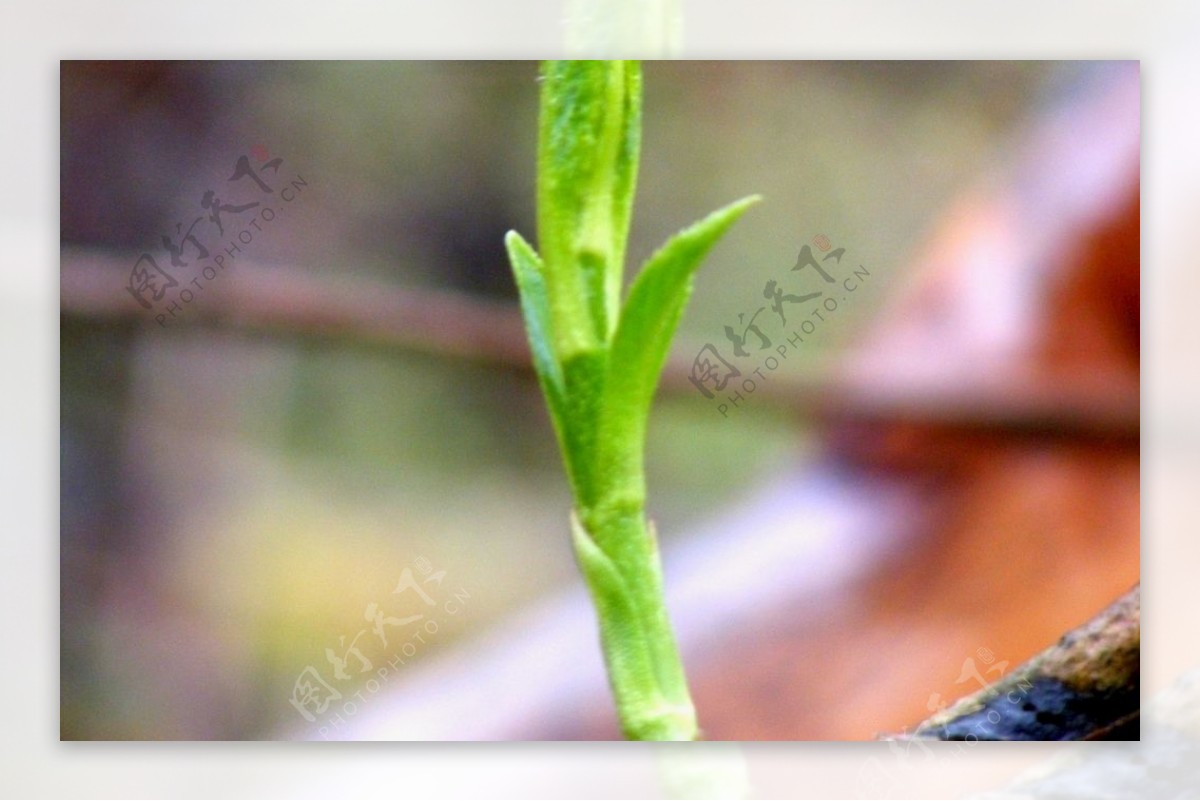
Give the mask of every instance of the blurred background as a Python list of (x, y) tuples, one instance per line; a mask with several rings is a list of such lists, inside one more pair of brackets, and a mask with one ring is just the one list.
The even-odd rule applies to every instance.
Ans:
[[(62, 62), (61, 73), (61, 735), (63, 739), (610, 738), (617, 736), (593, 625), (566, 539), (569, 497), (551, 430), (527, 362), (502, 237), (511, 228), (534, 235), (535, 63)], [(733, 198), (756, 192), (766, 197), (721, 243), (702, 268), (649, 428), (650, 511), (661, 535), (672, 608), (706, 736), (715, 739), (865, 739), (912, 724), (1047, 646), (1139, 580), (1139, 78), (1136, 64), (1080, 62), (665, 62), (646, 65), (643, 153), (628, 272), (674, 231)], [(791, 270), (805, 245), (822, 256), (825, 239), (845, 253), (830, 273), (865, 277), (756, 390), (724, 414), (686, 379), (706, 343), (731, 358), (726, 329), (764, 305), (763, 332), (782, 344), (763, 284), (815, 287), (816, 275)]]

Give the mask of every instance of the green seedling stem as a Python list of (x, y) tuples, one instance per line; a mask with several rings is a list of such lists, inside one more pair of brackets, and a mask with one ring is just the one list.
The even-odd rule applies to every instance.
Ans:
[(700, 262), (721, 236), (759, 198), (750, 196), (715, 212), (669, 239), (642, 267), (621, 303), (625, 252), (637, 175), (641, 138), (642, 75), (637, 62), (561, 61), (542, 65), (537, 166), (537, 217), (539, 253), (513, 230), (504, 239), (518, 287), (536, 372), (556, 433), (574, 500), (570, 526), (575, 554), (597, 611), (601, 643), (620, 721), (626, 738), (644, 740), (692, 740), (699, 736), (696, 715), (664, 601), (662, 572), (654, 528), (647, 519), (644, 456), (647, 423), (656, 387)]

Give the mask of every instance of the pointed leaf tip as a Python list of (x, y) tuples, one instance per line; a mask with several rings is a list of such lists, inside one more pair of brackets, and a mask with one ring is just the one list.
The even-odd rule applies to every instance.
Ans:
[(505, 237), (505, 243), (517, 286), (535, 369), (546, 393), (552, 415), (557, 418), (561, 410), (564, 382), (561, 368), (555, 351), (548, 296), (542, 261), (535, 250), (516, 230), (510, 230)]
[(732, 203), (677, 233), (650, 258), (633, 283), (623, 309), (612, 347), (614, 370), (625, 378), (613, 377), (614, 392), (630, 394), (629, 401), (641, 407), (649, 406), (673, 337), (690, 293), (692, 280), (703, 259), (720, 238), (746, 210), (761, 200), (756, 194)]

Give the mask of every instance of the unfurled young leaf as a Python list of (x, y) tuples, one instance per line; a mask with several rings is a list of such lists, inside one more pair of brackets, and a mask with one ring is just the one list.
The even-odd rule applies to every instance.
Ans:
[(623, 307), (610, 351), (611, 374), (606, 387), (602, 440), (611, 445), (614, 453), (623, 455), (630, 463), (608, 465), (616, 471), (640, 473), (645, 429), (651, 405), (671, 343), (692, 288), (694, 274), (713, 245), (746, 210), (761, 199), (753, 195), (729, 205), (677, 234), (652, 256), (635, 280)]
[(529, 244), (515, 231), (511, 231), (506, 235), (505, 242), (517, 285), (536, 372), (543, 383), (544, 391), (555, 398), (554, 406), (556, 415), (563, 394), (564, 386), (562, 371), (555, 352), (551, 326), (549, 304), (541, 259)]

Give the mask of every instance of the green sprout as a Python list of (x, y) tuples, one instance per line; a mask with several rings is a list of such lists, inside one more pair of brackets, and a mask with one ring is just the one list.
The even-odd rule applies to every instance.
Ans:
[(696, 715), (665, 606), (661, 568), (653, 524), (646, 519), (644, 457), (647, 422), (655, 390), (699, 264), (718, 239), (759, 198), (750, 197), (731, 204), (675, 235), (645, 263), (621, 304), (625, 250), (636, 183), (641, 135), (641, 70), (637, 62), (565, 61), (545, 63), (542, 70), (537, 168), (537, 219), (540, 256), (515, 230), (505, 240), (517, 284), (536, 371), (557, 436), (574, 499), (571, 528), (575, 554), (597, 611), (603, 652), (624, 736), (640, 740), (694, 740), (698, 733)]

